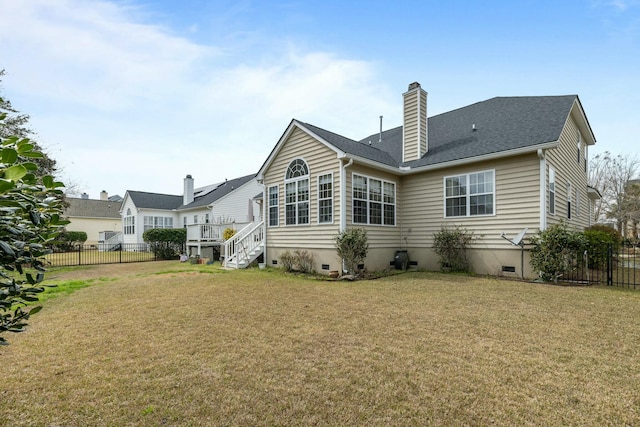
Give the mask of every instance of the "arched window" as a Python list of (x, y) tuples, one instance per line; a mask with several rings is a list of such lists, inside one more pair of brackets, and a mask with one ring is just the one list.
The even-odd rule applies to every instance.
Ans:
[(301, 159), (295, 159), (289, 165), (285, 177), (285, 221), (286, 225), (294, 225), (309, 224), (309, 169), (305, 161)]
[(309, 170), (307, 164), (301, 159), (294, 159), (290, 164), (287, 170), (286, 179), (292, 179), (297, 178), (304, 177), (309, 175)]

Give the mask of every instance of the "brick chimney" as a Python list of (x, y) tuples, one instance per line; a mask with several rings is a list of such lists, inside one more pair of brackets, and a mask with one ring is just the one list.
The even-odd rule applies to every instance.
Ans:
[(109, 200), (108, 199), (108, 193), (104, 190), (102, 190), (100, 194), (100, 200), (105, 201)]
[(194, 180), (191, 175), (187, 175), (184, 179), (184, 183), (183, 204), (186, 205), (192, 203), (194, 200)]
[(405, 162), (419, 159), (428, 152), (427, 106), (427, 92), (423, 90), (418, 82), (409, 84), (408, 91), (403, 94), (404, 106), (403, 135), (403, 162)]

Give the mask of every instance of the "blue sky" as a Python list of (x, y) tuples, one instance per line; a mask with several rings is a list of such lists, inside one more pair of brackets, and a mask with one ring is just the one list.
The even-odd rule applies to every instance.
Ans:
[(293, 117), (358, 140), (377, 131), (380, 115), (384, 115), (384, 129), (401, 125), (401, 95), (414, 80), (429, 92), (428, 108), (430, 116), (497, 96), (579, 94), (598, 142), (591, 155), (607, 150), (617, 154), (638, 155), (640, 144), (634, 130), (640, 121), (640, 0), (506, 1), (361, 1), (274, 1), (32, 0), (26, 1), (0, 0), (0, 68), (7, 70), (0, 91), (21, 111), (28, 114), (39, 141), (62, 167), (61, 178), (96, 199), (102, 189), (123, 196), (126, 189), (181, 194), (184, 175), (192, 174), (197, 187), (257, 171)]

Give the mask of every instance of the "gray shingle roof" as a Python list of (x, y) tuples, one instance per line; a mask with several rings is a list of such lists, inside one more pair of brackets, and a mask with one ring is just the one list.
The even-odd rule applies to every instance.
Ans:
[(183, 195), (173, 195), (127, 190), (129, 195), (137, 208), (157, 209), (166, 210), (183, 210), (206, 206), (218, 200), (248, 182), (256, 176), (252, 174), (222, 182), (214, 188), (196, 197), (193, 202), (187, 205), (183, 204)]
[(182, 195), (172, 195), (128, 190), (127, 192), (137, 208), (172, 210), (177, 208), (182, 205), (183, 199)]
[[(497, 97), (428, 118), (428, 153), (418, 160), (402, 163), (402, 126), (382, 132), (382, 143), (379, 143), (379, 133), (373, 134), (357, 142), (309, 124), (303, 125), (343, 152), (387, 165), (397, 167), (403, 166), (420, 167), (534, 146), (557, 141), (574, 103), (578, 99), (577, 95), (560, 96)], [(475, 123), (476, 130), (471, 129)]]
[(73, 198), (67, 198), (66, 201), (69, 205), (64, 211), (64, 215), (67, 217), (103, 218), (112, 219), (120, 219), (121, 217), (119, 211), (121, 207), (121, 202), (116, 201)]
[(192, 208), (206, 206), (218, 200), (248, 182), (256, 176), (252, 174), (222, 182), (219, 186), (203, 195), (195, 198), (193, 202), (187, 205), (180, 205), (178, 209), (190, 209)]

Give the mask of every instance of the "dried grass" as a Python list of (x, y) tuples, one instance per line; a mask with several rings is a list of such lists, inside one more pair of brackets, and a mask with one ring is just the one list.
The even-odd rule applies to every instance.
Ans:
[[(565, 287), (425, 273), (409, 273), (372, 281), (336, 282), (305, 279), (268, 270), (231, 271), (166, 262), (105, 266), (111, 279), (46, 302), (44, 310), (32, 318), (28, 332), (11, 336), (11, 346), (0, 349), (4, 382), (0, 392), (1, 423), (8, 425), (120, 425), (471, 425), (632, 425), (640, 423), (640, 334), (637, 321), (640, 315), (640, 293), (613, 289)], [(96, 267), (58, 273), (58, 280), (104, 277), (105, 269)]]

